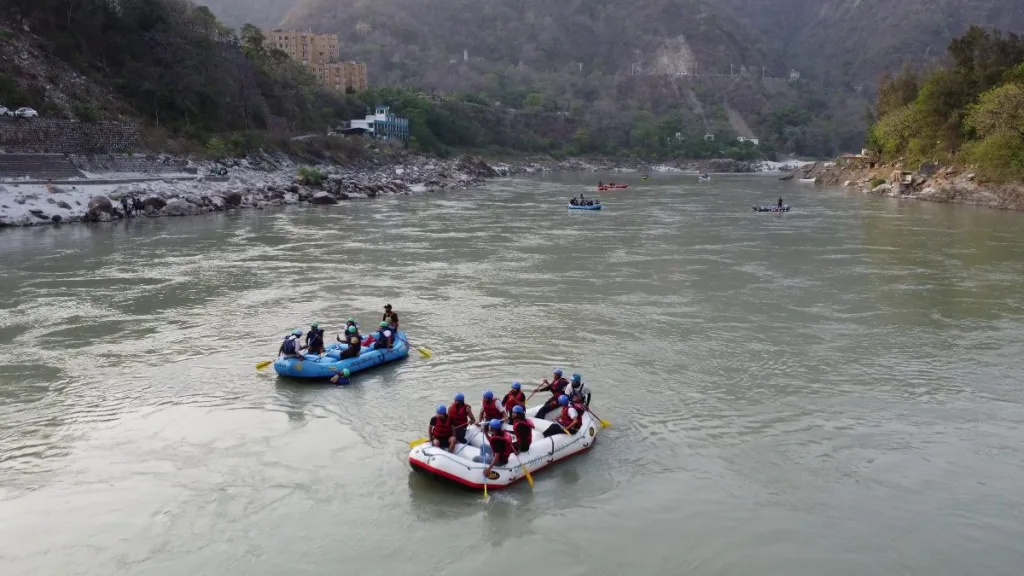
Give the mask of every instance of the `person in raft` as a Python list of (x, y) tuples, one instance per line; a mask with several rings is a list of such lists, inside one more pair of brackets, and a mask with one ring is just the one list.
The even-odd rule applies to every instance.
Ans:
[(279, 356), (286, 358), (300, 358), (300, 338), (302, 337), (303, 333), (301, 329), (295, 329), (290, 335), (286, 336), (279, 350)]
[(591, 400), (591, 392), (588, 386), (582, 382), (580, 373), (573, 373), (571, 383), (568, 393), (571, 401), (580, 404), (586, 408), (588, 408)]
[(385, 321), (381, 321), (379, 330), (373, 335), (375, 341), (373, 345), (373, 349), (390, 349), (393, 344), (393, 333), (390, 328), (388, 323)]
[(340, 337), (336, 339), (340, 342), (345, 342), (347, 345), (346, 349), (341, 352), (340, 357), (341, 360), (357, 357), (361, 353), (362, 342), (357, 329), (355, 326), (349, 326), (347, 329), (346, 339), (343, 341)]
[(501, 403), (495, 400), (493, 392), (488, 390), (483, 393), (479, 419), (481, 423), (495, 419), (503, 420), (505, 416), (504, 409)]
[(557, 401), (560, 406), (562, 411), (555, 423), (553, 423), (544, 431), (543, 436), (546, 438), (562, 433), (574, 434), (579, 431), (582, 424), (581, 410), (571, 404), (569, 397), (563, 394), (559, 397)]
[(504, 410), (509, 416), (511, 418), (512, 411), (515, 406), (519, 406), (525, 408), (526, 396), (521, 390), (521, 383), (515, 380), (511, 385), (511, 389), (502, 399), (501, 404)]
[(782, 197), (779, 197), (777, 204), (778, 209), (781, 209), (783, 206), (783, 201)]
[(558, 399), (564, 392), (570, 383), (562, 375), (562, 369), (555, 369), (550, 383), (547, 379), (543, 380), (542, 384), (536, 391), (540, 392), (549, 390), (552, 394), (551, 398), (541, 407), (535, 418), (544, 418), (547, 413), (558, 408)]
[(526, 416), (525, 410), (523, 406), (517, 405), (512, 408), (510, 419), (510, 423), (516, 440), (515, 448), (517, 452), (521, 454), (528, 451), (532, 443), (532, 437), (534, 425)]
[(460, 392), (455, 394), (453, 403), (449, 406), (448, 410), (457, 443), (467, 444), (466, 434), (468, 426), (477, 422), (470, 407), (466, 404), (464, 395)]
[(307, 352), (311, 354), (323, 354), (324, 350), (324, 343), (323, 339), (324, 331), (320, 329), (318, 323), (314, 322), (306, 336), (306, 344)]
[(392, 305), (388, 303), (384, 307), (384, 313), (382, 317), (382, 321), (388, 324), (392, 331), (397, 331), (399, 326), (399, 322), (397, 313), (392, 311)]
[(340, 373), (333, 376), (330, 380), (331, 383), (339, 385), (346, 385), (350, 383), (350, 370), (346, 368)]
[(453, 428), (449, 414), (448, 416), (446, 406), (442, 404), (437, 406), (435, 416), (430, 419), (428, 430), (428, 436), (433, 446), (443, 448), (453, 453), (455, 444), (455, 438), (453, 434)]
[(502, 429), (502, 422), (498, 419), (492, 419), (486, 426), (489, 430), (488, 443), (490, 450), (486, 451), (482, 450), (480, 456), (474, 457), (474, 461), (487, 463), (488, 465), (484, 472), (485, 477), (496, 466), (507, 466), (510, 457), (514, 450), (514, 440), (507, 432)]

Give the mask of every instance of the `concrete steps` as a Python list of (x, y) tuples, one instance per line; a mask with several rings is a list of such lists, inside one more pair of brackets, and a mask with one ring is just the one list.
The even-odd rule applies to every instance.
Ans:
[(8, 179), (29, 177), (34, 180), (62, 180), (85, 177), (63, 154), (0, 154), (0, 179)]

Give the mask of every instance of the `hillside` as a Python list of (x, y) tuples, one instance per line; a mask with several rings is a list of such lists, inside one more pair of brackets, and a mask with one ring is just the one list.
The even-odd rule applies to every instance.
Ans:
[(829, 84), (857, 87), (873, 91), (882, 72), (898, 70), (904, 63), (920, 65), (942, 57), (950, 40), (966, 31), (971, 24), (1011, 31), (1024, 30), (1024, 9), (1018, 0), (722, 0), (721, 5), (728, 8), (737, 20), (771, 40), (770, 45), (789, 66), (808, 76)]
[[(767, 40), (707, 0), (658, 1), (632, 0), (545, 2), (538, 0), (384, 0), (371, 3), (358, 0), (305, 0), (287, 15), (285, 26), (339, 34), (344, 57), (368, 62), (372, 84), (416, 86), (435, 91), (473, 93), (502, 106), (584, 116), (591, 140), (603, 143), (603, 152), (619, 153), (625, 149), (671, 148), (660, 138), (700, 139), (707, 133), (734, 141), (736, 136), (754, 134), (766, 147), (789, 153), (826, 155), (861, 145), (864, 123), (835, 117), (827, 104), (834, 98), (810, 84), (789, 84), (784, 78), (789, 70)], [(700, 146), (684, 146), (692, 154)]]
[(285, 17), (289, 10), (295, 7), (299, 0), (200, 0), (198, 4), (207, 6), (216, 17), (227, 26), (238, 29), (243, 25), (248, 23), (264, 29), (277, 27)]

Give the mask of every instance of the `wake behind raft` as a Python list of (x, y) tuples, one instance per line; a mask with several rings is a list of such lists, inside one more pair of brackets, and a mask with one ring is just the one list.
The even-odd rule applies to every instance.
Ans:
[(784, 205), (780, 207), (776, 205), (761, 205), (759, 206), (752, 206), (753, 211), (758, 212), (786, 212), (790, 211), (790, 205)]
[[(455, 452), (449, 452), (430, 443), (419, 444), (410, 451), (409, 461), (414, 470), (422, 471), (472, 489), (483, 490), (485, 482), (489, 490), (505, 488), (524, 478), (523, 463), (532, 474), (548, 466), (589, 449), (595, 441), (601, 423), (588, 411), (583, 414), (579, 431), (572, 435), (558, 434), (544, 439), (543, 432), (557, 417), (557, 411), (549, 413), (547, 419), (535, 418), (542, 405), (526, 409), (526, 416), (534, 425), (533, 438), (529, 450), (518, 455), (513, 454), (505, 466), (494, 466), (488, 478), (483, 477), (487, 464), (474, 461), (474, 457), (480, 456), (480, 446), (486, 441), (477, 424), (469, 426), (466, 433), (468, 444), (456, 444)], [(511, 426), (504, 424), (503, 429), (511, 433)]]
[(323, 358), (316, 354), (306, 354), (303, 359), (280, 357), (272, 363), (278, 375), (293, 378), (327, 379), (346, 369), (353, 373), (406, 357), (410, 351), (406, 335), (401, 329), (396, 333), (393, 346), (389, 349), (375, 349), (371, 347), (362, 347), (359, 356), (342, 360), (339, 356), (345, 345), (339, 343), (333, 343), (327, 346)]

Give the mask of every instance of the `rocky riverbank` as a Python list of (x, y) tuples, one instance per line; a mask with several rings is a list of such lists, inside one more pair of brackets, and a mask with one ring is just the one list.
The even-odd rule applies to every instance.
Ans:
[(117, 173), (104, 172), (103, 160), (89, 160), (88, 178), (56, 183), (33, 183), (28, 179), (0, 182), (0, 226), (24, 226), (81, 222), (107, 222), (127, 217), (121, 199), (142, 207), (131, 216), (144, 217), (177, 217), (240, 209), (255, 209), (304, 203), (320, 205), (336, 204), (345, 200), (391, 194), (408, 194), (467, 188), (501, 175), (484, 161), (467, 155), (453, 160), (439, 160), (404, 154), (381, 161), (369, 158), (345, 166), (323, 165), (311, 167), (304, 178), (299, 176), (299, 165), (283, 155), (262, 154), (220, 163), (197, 162), (159, 157), (168, 170), (158, 174), (153, 172)]
[(912, 167), (899, 163), (871, 164), (863, 159), (844, 162), (817, 163), (804, 166), (786, 175), (782, 179), (800, 179), (827, 186), (841, 186), (858, 189), (865, 193), (887, 197), (980, 206), (1003, 210), (1024, 210), (1024, 182), (1000, 183), (985, 182), (967, 168), (951, 166), (945, 167), (927, 163)]
[(199, 161), (165, 155), (141, 157), (133, 156), (73, 157), (71, 162), (88, 177), (58, 182), (36, 182), (26, 179), (0, 181), (0, 227), (44, 225), (77, 222), (108, 222), (129, 216), (121, 200), (127, 201), (132, 217), (178, 217), (241, 209), (255, 209), (298, 204), (331, 205), (347, 200), (393, 194), (414, 194), (466, 188), (483, 184), (487, 178), (554, 172), (634, 173), (682, 172), (744, 173), (778, 169), (778, 163), (748, 163), (722, 159), (651, 164), (633, 159), (593, 158), (556, 159), (543, 157), (488, 162), (470, 155), (444, 160), (414, 155), (403, 151), (384, 150), (355, 158), (343, 165), (328, 164), (303, 167), (292, 158), (282, 154), (263, 153), (223, 162)]

